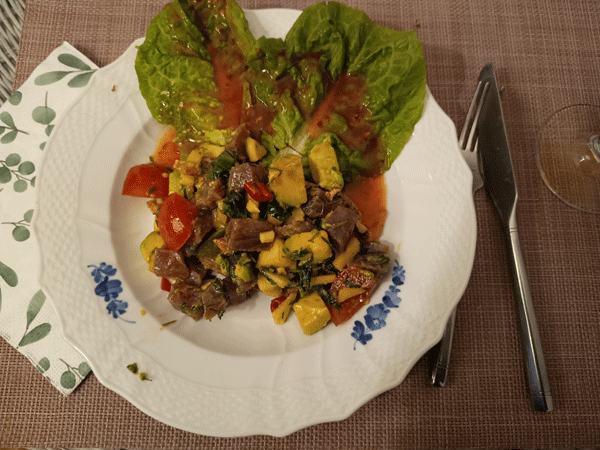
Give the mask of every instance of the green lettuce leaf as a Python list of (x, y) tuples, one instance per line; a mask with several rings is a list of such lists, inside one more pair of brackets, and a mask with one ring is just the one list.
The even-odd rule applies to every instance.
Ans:
[(255, 47), (256, 40), (249, 28), (249, 25), (242, 9), (235, 1), (227, 1), (226, 4), (225, 14), (231, 28), (231, 36), (246, 57)]
[(285, 38), (288, 54), (321, 53), (321, 64), (326, 68), (333, 80), (345, 72), (365, 76), (368, 91), (365, 102), (371, 113), (376, 132), (381, 133), (381, 141), (385, 148), (384, 170), (389, 169), (409, 139), (422, 113), (426, 86), (426, 73), (422, 45), (413, 31), (396, 31), (376, 25), (364, 12), (336, 2), (328, 2), (310, 6), (304, 10)]
[(290, 62), (285, 56), (285, 46), (282, 39), (260, 37), (256, 42), (247, 59), (248, 71), (247, 75), (251, 82), (255, 99), (260, 101), (275, 111), (278, 106), (278, 97), (275, 93), (275, 86), (276, 80), (289, 70), (291, 66)]
[(273, 156), (280, 150), (285, 148), (291, 144), (304, 123), (305, 119), (297, 105), (292, 93), (289, 88), (284, 88), (277, 89), (277, 82), (283, 77), (291, 75), (295, 68), (285, 54), (285, 43), (280, 39), (260, 37), (257, 41), (252, 53), (248, 60), (248, 70), (247, 77), (251, 80), (253, 97), (270, 108), (275, 115), (271, 123), (272, 133), (262, 132), (262, 143)]
[[(389, 169), (410, 137), (422, 113), (426, 84), (425, 64), (421, 45), (414, 32), (390, 30), (377, 25), (362, 11), (336, 2), (320, 3), (306, 8), (284, 39), (256, 38), (250, 32), (244, 13), (235, 0), (173, 0), (152, 20), (144, 42), (139, 49), (135, 66), (141, 91), (154, 118), (159, 122), (175, 126), (179, 140), (208, 141), (224, 145), (230, 141), (233, 130), (218, 130), (223, 118), (208, 43), (232, 56), (232, 70), (244, 70), (244, 105), (261, 102), (271, 110), (274, 118), (262, 137), (263, 145), (269, 149), (272, 159), (280, 150), (292, 148), (304, 155), (308, 149), (306, 124), (326, 94), (324, 79), (334, 80), (344, 73), (359, 74), (365, 81), (367, 89), (364, 101), (370, 112), (368, 117), (383, 146), (383, 153), (377, 155), (385, 170)], [(367, 168), (358, 151), (348, 151), (339, 138), (334, 142), (346, 174), (350, 175)], [(346, 123), (331, 116), (328, 131), (337, 133)], [(292, 79), (297, 89), (291, 89), (286, 80)], [(232, 43), (237, 48), (230, 53)]]
[(211, 42), (215, 47), (221, 47), (229, 45), (233, 42), (241, 50), (243, 55), (246, 56), (252, 51), (256, 40), (250, 31), (248, 22), (242, 9), (235, 0), (179, 0), (184, 2), (184, 6), (196, 25), (200, 30)]
[(317, 61), (309, 58), (303, 58), (291, 70), (292, 75), (297, 83), (298, 89), (294, 97), (296, 102), (304, 117), (308, 119), (315, 111), (318, 106), (325, 96), (325, 88), (322, 75), (321, 68)]
[[(210, 53), (207, 48), (206, 35), (220, 35), (220, 30), (229, 29), (240, 47), (244, 47), (248, 52), (254, 45), (254, 38), (250, 32), (243, 12), (234, 0), (228, 0), (220, 3), (212, 1), (197, 2), (182, 0), (175, 0), (166, 6), (151, 22), (144, 42), (139, 48), (135, 63), (135, 68), (141, 92), (153, 117), (160, 123), (172, 125), (177, 129), (177, 140), (208, 141), (224, 145), (230, 140), (232, 130), (217, 130), (218, 126), (223, 119), (222, 106), (217, 97), (218, 92)], [(198, 21), (193, 9), (201, 6), (209, 21), (206, 25)], [(224, 6), (225, 14), (220, 14), (221, 10)]]
[(176, 128), (179, 139), (187, 139), (196, 140), (201, 139), (205, 131), (214, 130), (222, 119), (219, 113), (222, 104), (216, 99), (217, 88), (214, 79), (214, 70), (210, 61), (210, 54), (204, 46), (204, 39), (202, 35), (187, 15), (179, 1), (176, 0), (166, 6), (151, 22), (146, 34), (146, 39), (138, 50), (135, 66), (141, 92), (153, 117), (160, 123), (172, 125)]
[[(271, 123), (273, 130), (273, 135), (263, 132), (262, 140), (264, 145), (271, 153), (275, 153), (279, 150), (291, 145), (304, 123), (302, 115), (297, 107), (292, 103), (288, 103), (288, 107), (283, 109), (279, 114), (277, 114)], [(287, 97), (289, 102), (289, 94), (282, 97)]]
[(316, 52), (321, 54), (321, 60), (334, 80), (348, 67), (348, 61), (353, 60), (360, 50), (367, 34), (375, 25), (363, 11), (335, 2), (324, 2), (307, 7), (298, 18), (286, 35), (285, 41), (287, 49), (290, 54), (300, 54)]

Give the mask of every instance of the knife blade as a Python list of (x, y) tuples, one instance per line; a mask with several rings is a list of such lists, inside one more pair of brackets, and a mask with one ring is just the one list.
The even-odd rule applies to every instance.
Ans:
[(509, 260), (514, 283), (515, 298), (518, 312), (520, 333), (528, 379), (531, 399), (536, 411), (551, 411), (553, 407), (548, 378), (539, 333), (519, 242), (516, 217), (516, 208), (518, 197), (500, 97), (493, 63), (488, 63), (481, 71), (479, 79), (490, 86), (478, 122), (480, 163), (484, 185), (501, 219), (509, 250)]

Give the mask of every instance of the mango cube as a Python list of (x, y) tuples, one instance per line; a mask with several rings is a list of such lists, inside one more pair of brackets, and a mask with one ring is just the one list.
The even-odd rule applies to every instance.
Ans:
[(300, 299), (293, 306), (294, 311), (298, 319), (300, 325), (304, 333), (311, 336), (313, 334), (325, 326), (331, 318), (330, 313), (325, 303), (317, 293), (313, 292), (307, 296)]

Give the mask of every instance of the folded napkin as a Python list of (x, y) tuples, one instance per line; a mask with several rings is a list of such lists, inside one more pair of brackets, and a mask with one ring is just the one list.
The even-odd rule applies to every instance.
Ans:
[(44, 158), (46, 143), (54, 127), (71, 105), (81, 94), (98, 67), (66, 42), (55, 50), (35, 69), (30, 77), (9, 99), (0, 109), (0, 335), (32, 362), (39, 372), (66, 396), (73, 391), (91, 370), (84, 357), (63, 338), (57, 314), (38, 284), (40, 259), (37, 243), (30, 226), (35, 209), (36, 199), (35, 182)]

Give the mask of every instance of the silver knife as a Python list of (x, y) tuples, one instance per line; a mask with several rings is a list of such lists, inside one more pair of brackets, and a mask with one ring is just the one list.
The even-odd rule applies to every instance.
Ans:
[(513, 276), (522, 343), (529, 384), (530, 393), (534, 408), (538, 411), (551, 411), (553, 406), (540, 338), (534, 312), (533, 304), (522, 257), (517, 229), (516, 210), (518, 195), (515, 182), (496, 76), (492, 63), (488, 63), (482, 70), (479, 79), (484, 83), (489, 83), (489, 91), (478, 121), (479, 149), (484, 185), (499, 214), (509, 246), (511, 271)]

